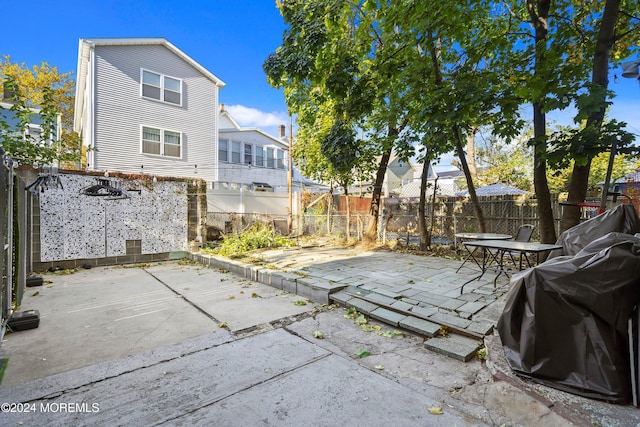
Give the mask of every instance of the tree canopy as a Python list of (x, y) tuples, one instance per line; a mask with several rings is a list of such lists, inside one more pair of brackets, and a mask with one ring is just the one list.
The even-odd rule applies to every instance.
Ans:
[[(5, 55), (0, 60), (0, 79), (7, 88), (11, 99), (1, 99), (12, 106), (0, 112), (0, 124), (2, 128), (2, 148), (17, 161), (28, 164), (50, 164), (55, 160), (68, 167), (80, 160), (81, 150), (77, 135), (72, 131), (75, 83), (71, 73), (60, 73), (57, 68), (44, 62), (30, 68), (25, 64), (13, 64), (9, 56)], [(34, 121), (42, 128), (42, 135), (35, 135), (27, 130)]]
[[(509, 141), (522, 133), (524, 122), (520, 107), (533, 104), (533, 135), (531, 139), (535, 187), (539, 205), (543, 241), (555, 241), (554, 219), (551, 210), (547, 163), (556, 169), (572, 164), (580, 166), (607, 149), (614, 138), (619, 146), (627, 146), (633, 141), (617, 122), (605, 123), (601, 115), (612, 97), (601, 77), (604, 63), (605, 79), (609, 64), (616, 64), (638, 50), (636, 32), (640, 25), (640, 6), (635, 2), (588, 0), (580, 3), (574, 0), (476, 1), (450, 0), (446, 2), (351, 0), (321, 0), (310, 2), (299, 0), (282, 0), (277, 2), (287, 27), (282, 44), (265, 62), (264, 67), (271, 85), (284, 88), (286, 102), (292, 112), (298, 114), (300, 158), (314, 153), (318, 172), (348, 174), (375, 157), (364, 153), (382, 154), (391, 149), (401, 158), (416, 156), (419, 161), (428, 161), (455, 148), (465, 169), (464, 143), (481, 126), (489, 128), (496, 141)], [(587, 123), (577, 131), (550, 135), (546, 123), (546, 112), (577, 106), (576, 123)], [(470, 170), (464, 170), (469, 185), (473, 186)]]

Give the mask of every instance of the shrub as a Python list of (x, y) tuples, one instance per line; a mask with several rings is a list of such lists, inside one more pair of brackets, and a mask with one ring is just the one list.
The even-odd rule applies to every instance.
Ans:
[(231, 258), (235, 258), (244, 256), (249, 252), (257, 249), (295, 246), (295, 242), (287, 237), (281, 236), (276, 234), (275, 230), (264, 226), (253, 226), (239, 234), (224, 236), (221, 244), (216, 248), (207, 248), (203, 251), (222, 255)]

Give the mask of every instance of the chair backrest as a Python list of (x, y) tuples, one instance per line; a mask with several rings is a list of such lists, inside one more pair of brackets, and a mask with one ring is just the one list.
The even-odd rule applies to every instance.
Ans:
[(533, 233), (535, 226), (530, 224), (525, 224), (519, 227), (516, 237), (515, 236), (514, 241), (524, 242), (528, 242), (530, 239)]

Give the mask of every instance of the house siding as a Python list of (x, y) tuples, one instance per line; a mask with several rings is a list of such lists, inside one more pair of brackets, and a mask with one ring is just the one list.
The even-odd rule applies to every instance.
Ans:
[[(254, 182), (268, 183), (273, 186), (276, 191), (287, 191), (288, 187), (288, 166), (286, 165), (285, 169), (278, 169), (255, 166), (249, 168), (245, 165), (228, 162), (220, 162), (219, 173), (219, 181), (246, 184), (250, 184)], [(272, 147), (285, 152), (285, 162), (288, 157), (288, 150), (286, 144), (275, 141), (256, 131), (225, 131), (220, 132), (219, 139), (227, 139), (231, 141), (239, 141), (243, 143), (252, 144), (255, 158), (255, 146)], [(300, 174), (295, 168), (293, 180), (302, 180)]]
[[(215, 159), (217, 152), (217, 116), (218, 88), (215, 84), (196, 69), (162, 45), (146, 45), (142, 46), (95, 46), (94, 88), (95, 124), (94, 134), (96, 151), (93, 156), (94, 162), (87, 167), (93, 170), (118, 171), (128, 173), (142, 173), (161, 176), (196, 177), (211, 181), (216, 181)], [(182, 107), (140, 97), (140, 68), (181, 79), (183, 95)], [(141, 153), (141, 126), (146, 126), (182, 132), (182, 155), (180, 159), (155, 156)]]

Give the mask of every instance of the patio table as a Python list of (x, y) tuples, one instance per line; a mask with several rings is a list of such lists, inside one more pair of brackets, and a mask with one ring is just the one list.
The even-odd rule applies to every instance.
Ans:
[[(508, 270), (504, 264), (504, 251), (513, 252), (518, 252), (521, 258), (529, 254), (535, 254), (538, 262), (540, 253), (557, 249), (562, 249), (562, 245), (552, 244), (546, 244), (538, 242), (525, 242), (502, 240), (475, 240), (463, 242), (467, 249), (471, 247), (475, 249), (482, 248), (483, 252), (483, 260), (481, 268), (481, 274), (464, 283), (461, 288), (461, 295), (463, 292), (464, 286), (472, 281), (481, 279), (487, 270), (497, 271), (498, 273), (494, 279), (494, 289), (496, 286), (496, 282), (499, 276), (503, 273), (508, 276)], [(522, 263), (520, 263), (518, 270), (522, 270)]]
[[(462, 241), (475, 240), (508, 240), (512, 238), (512, 236), (508, 234), (492, 233), (460, 232), (462, 233), (453, 234), (457, 244), (457, 239), (461, 239)], [(478, 249), (474, 247), (471, 251), (466, 245), (465, 248), (467, 251), (467, 255), (463, 262), (456, 271), (457, 274), (461, 268), (466, 264), (469, 259), (472, 259), (476, 264), (478, 268), (482, 268), (480, 264), (473, 254)]]

